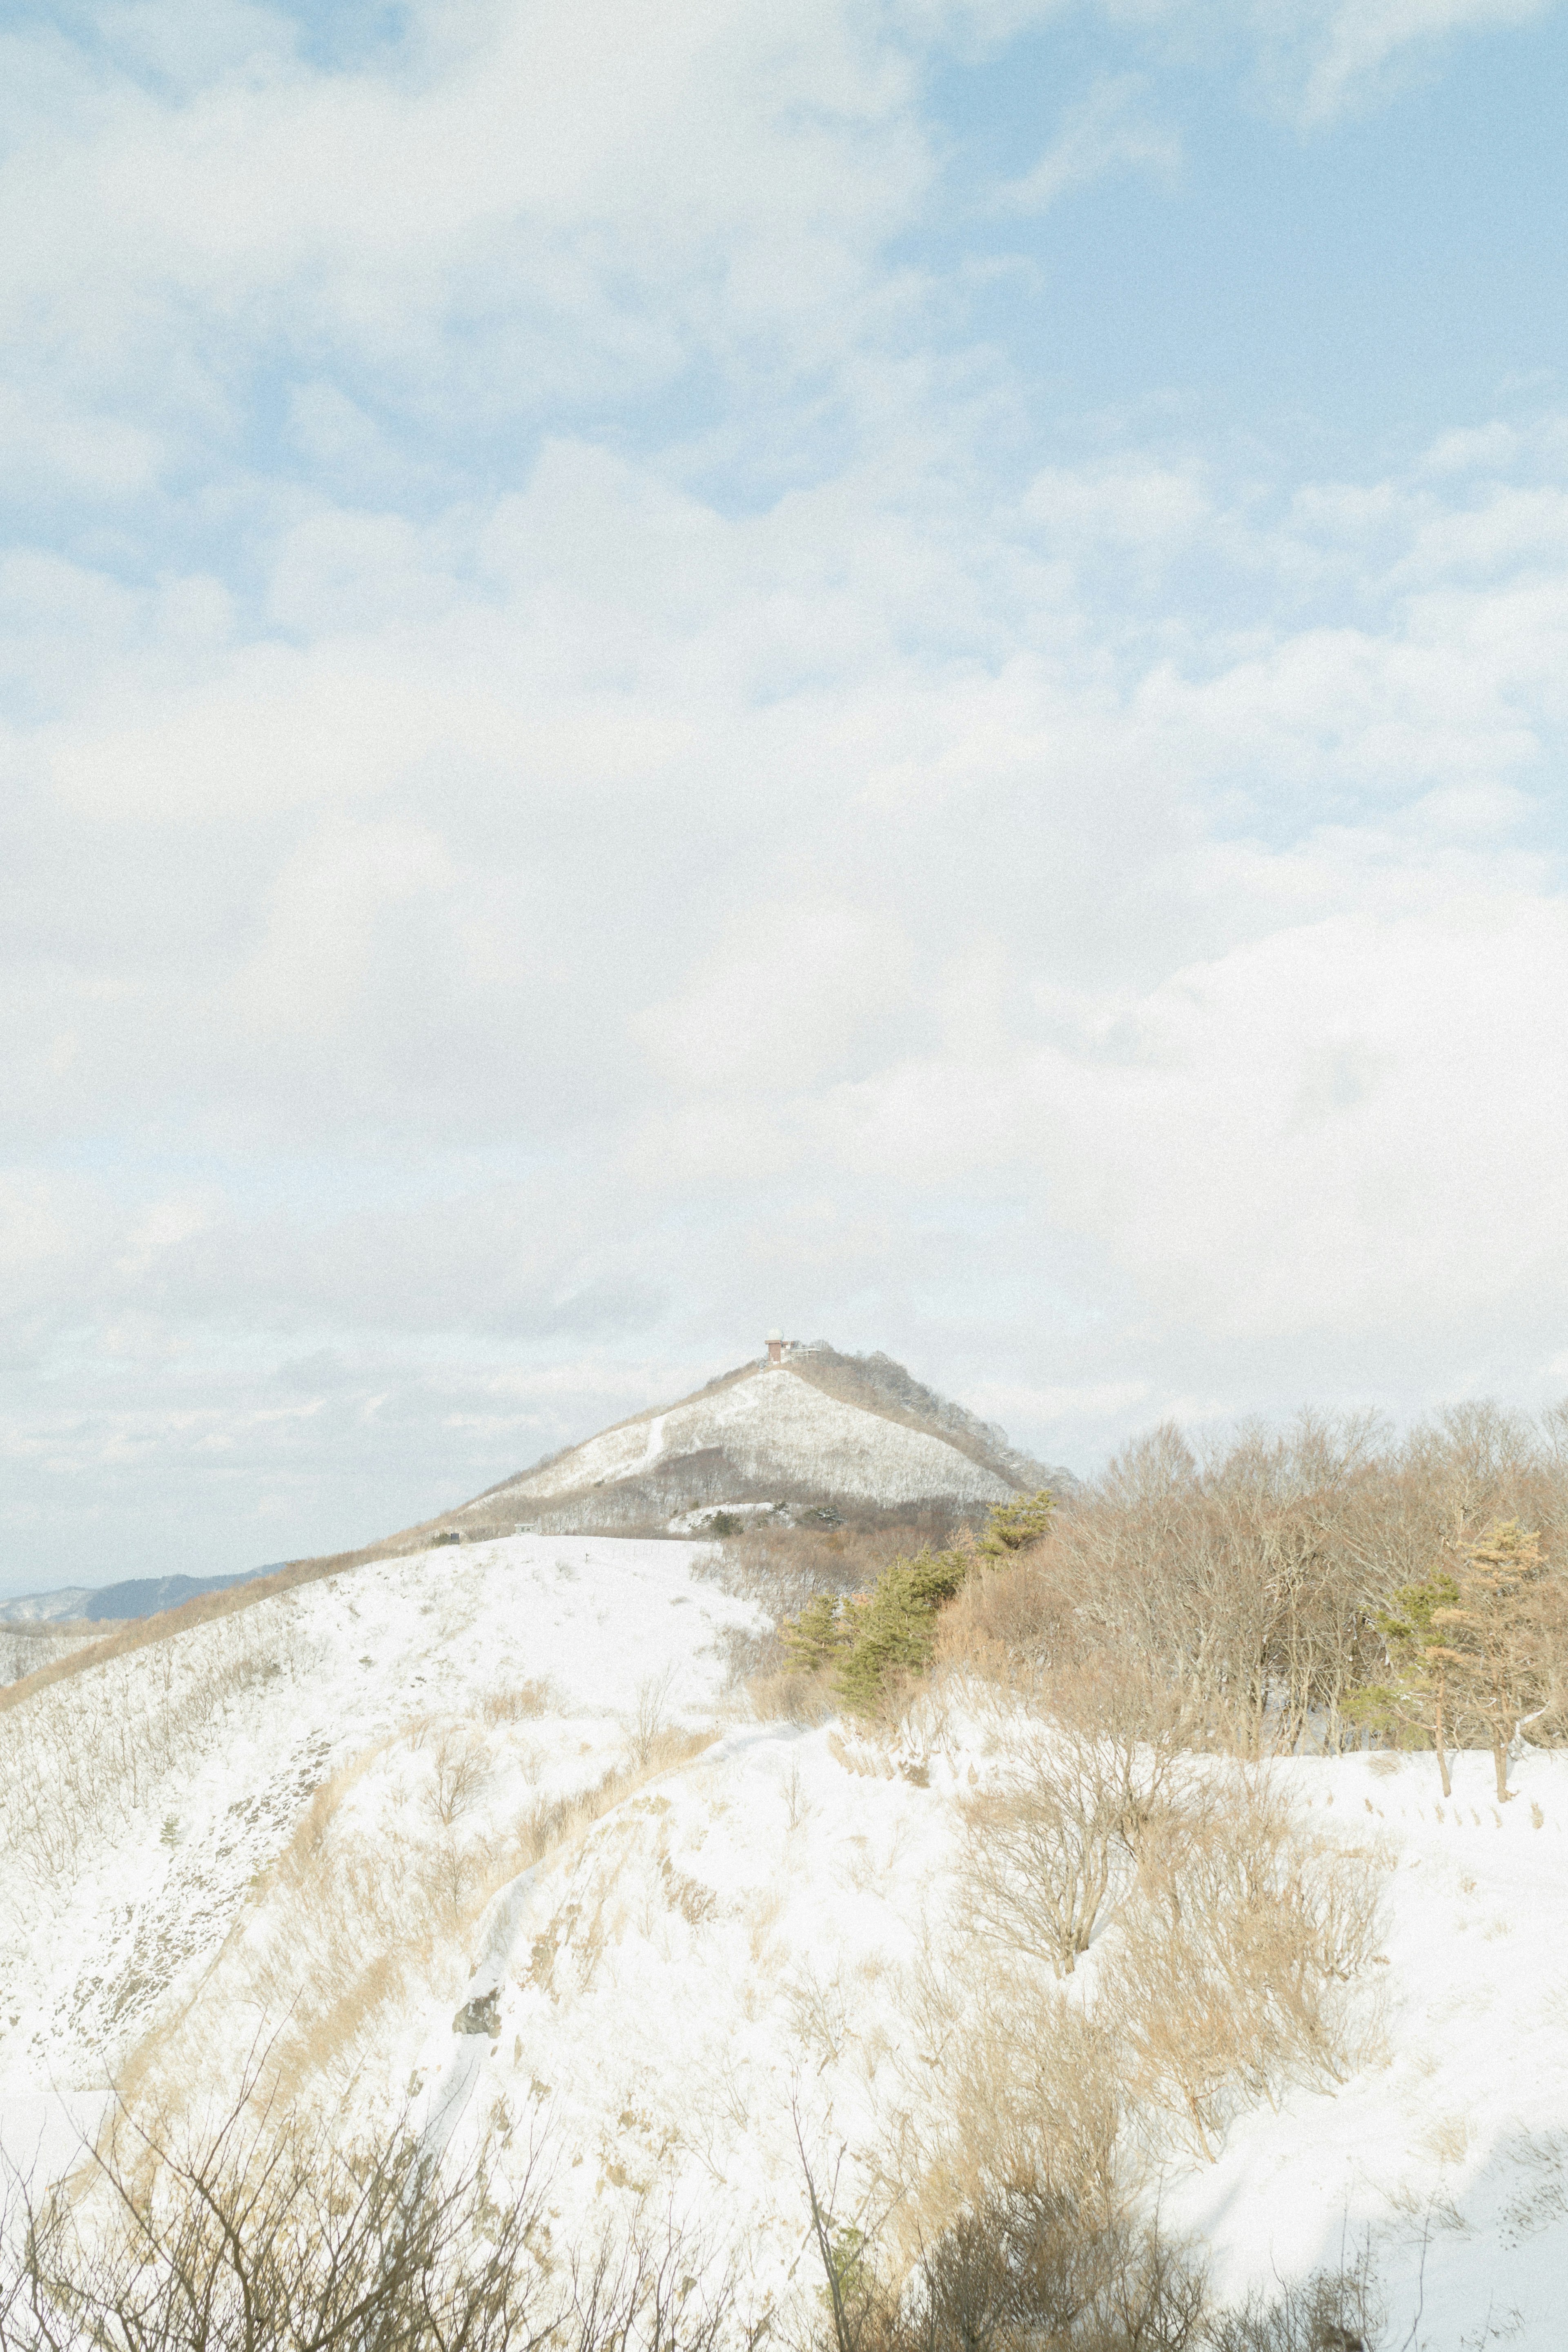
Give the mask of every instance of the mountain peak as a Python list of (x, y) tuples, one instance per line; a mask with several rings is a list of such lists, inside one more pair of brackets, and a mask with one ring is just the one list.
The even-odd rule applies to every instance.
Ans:
[(825, 1340), (795, 1341), (769, 1333), (764, 1352), (671, 1405), (649, 1409), (504, 1482), (450, 1516), (464, 1536), (526, 1528), (558, 1533), (685, 1533), (697, 1513), (715, 1510), (909, 1508), (933, 1505), (974, 1511), (1040, 1486), (1073, 1483), (1010, 1445), (1004, 1432), (929, 1389), (887, 1354), (846, 1355)]

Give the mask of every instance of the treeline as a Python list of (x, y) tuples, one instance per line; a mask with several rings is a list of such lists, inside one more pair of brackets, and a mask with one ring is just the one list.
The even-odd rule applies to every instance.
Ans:
[(1252, 1428), (1205, 1453), (1169, 1425), (1130, 1446), (1065, 1508), (1044, 1494), (998, 1510), (985, 1536), (894, 1560), (863, 1595), (821, 1593), (785, 1627), (789, 1668), (797, 1684), (866, 1717), (887, 1712), (936, 1662), (1015, 1681), (1113, 1667), (1137, 1675), (1185, 1715), (1190, 1744), (1244, 1757), (1341, 1750), (1366, 1740), (1437, 1749), (1447, 1786), (1447, 1752), (1457, 1746), (1490, 1747), (1504, 1796), (1508, 1750), (1520, 1738), (1551, 1744), (1568, 1730), (1568, 1407), (1532, 1421), (1482, 1404), (1458, 1409), (1396, 1442), (1372, 1418), (1305, 1415), (1284, 1433)]

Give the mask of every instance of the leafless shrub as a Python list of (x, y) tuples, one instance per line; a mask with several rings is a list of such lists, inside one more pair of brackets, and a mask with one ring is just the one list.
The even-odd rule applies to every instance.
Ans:
[(216, 2134), (186, 2153), (167, 2140), (125, 2131), (98, 2156), (93, 2181), (37, 2195), (13, 2179), (7, 2226), (0, 2230), (0, 2352), (64, 2352), (64, 2347), (132, 2347), (139, 2352), (623, 2352), (635, 2342), (659, 2352), (711, 2352), (726, 2326), (729, 2292), (677, 2229), (589, 2249), (553, 2267), (537, 2250), (548, 2243), (548, 2180), (535, 2152), (519, 2178), (499, 2180), (482, 2158), (457, 2173), (443, 2173), (406, 2129), (369, 2148), (344, 2153), (329, 2133), (258, 2115), (243, 2094)]
[(1358, 2020), (1351, 1988), (1370, 1963), (1378, 1937), (1382, 1872), (1375, 1856), (1303, 1834), (1268, 1785), (1242, 1773), (1215, 1796), (1188, 1798), (1149, 1835), (1140, 1854), (1136, 1896), (1124, 1906), (1118, 1947), (1106, 1957), (1097, 1992), (1096, 2014), (1116, 2042), (1129, 2095), (1176, 2114), (1201, 2154), (1208, 2158), (1234, 2105), (1244, 2095), (1276, 2100), (1289, 2080), (1343, 2080), (1356, 2059)]
[(812, 1811), (801, 1781), (798, 1761), (792, 1762), (789, 1773), (781, 1784), (788, 1826), (791, 1832), (798, 1830)]
[(1002, 2189), (957, 2221), (924, 2257), (890, 2334), (892, 2344), (921, 2352), (1019, 2352), (1042, 2342), (1096, 2352), (1148, 2345), (1174, 2352), (1203, 2343), (1207, 2298), (1204, 2271), (1152, 2229), (1084, 2215), (1061, 2196), (1030, 2180)]
[(1213, 2315), (1205, 2339), (1214, 2352), (1373, 2352), (1385, 2323), (1385, 2313), (1369, 2247), (1364, 2247), (1354, 2265), (1316, 2272), (1301, 2282), (1285, 2284), (1274, 2297), (1256, 2292), (1239, 2306)]
[(968, 1809), (969, 1837), (965, 1890), (968, 1924), (1035, 1957), (1047, 1956), (1058, 1977), (1072, 1973), (1078, 1955), (1085, 1951), (1111, 1879), (1114, 1816), (1095, 1777), (1067, 1769), (978, 1799)]
[(832, 2352), (1034, 2352), (1048, 2345), (1053, 2352), (1195, 2352), (1204, 2343), (1207, 2300), (1204, 2271), (1155, 2231), (1095, 2207), (1082, 2208), (1058, 2186), (1028, 2175), (994, 2185), (964, 2207), (907, 2268), (879, 2266), (879, 2249), (858, 2228), (841, 2224), (811, 2172), (797, 2122), (813, 2237), (823, 2274), (824, 2336)]
[(659, 1675), (647, 1677), (638, 1685), (627, 1738), (628, 1751), (635, 1767), (644, 1769), (649, 1766), (661, 1742), (672, 1727), (669, 1719), (669, 1703), (676, 1675), (672, 1666)]
[(971, 1575), (938, 1622), (934, 1661), (938, 1673), (970, 1673), (1010, 1687), (1030, 1687), (1043, 1669), (1066, 1664), (1082, 1644), (1072, 1588), (1051, 1574), (1050, 1559), (1039, 1546), (996, 1565), (986, 1565)]
[(1015, 1720), (1008, 1772), (1001, 1783), (967, 1807), (968, 1836), (965, 1892), (970, 1925), (1031, 1955), (1047, 1957), (1058, 1977), (1072, 1973), (1118, 1875), (1123, 1879), (1176, 1801), (1178, 1759), (1186, 1725), (1183, 1705), (1136, 1663), (1117, 1666), (1100, 1660), (1035, 1678), (1040, 1703), (1051, 1711), (1019, 1738)]

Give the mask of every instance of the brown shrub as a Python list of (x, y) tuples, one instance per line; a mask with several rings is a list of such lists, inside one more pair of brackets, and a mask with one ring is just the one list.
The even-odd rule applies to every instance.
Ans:
[[(1380, 1619), (1400, 1589), (1461, 1563), (1490, 1528), (1511, 1520), (1541, 1532), (1555, 1646), (1537, 1676), (1553, 1690), (1568, 1689), (1568, 1609), (1557, 1604), (1568, 1569), (1568, 1406), (1533, 1424), (1486, 1404), (1458, 1408), (1397, 1443), (1372, 1418), (1304, 1415), (1282, 1433), (1249, 1425), (1200, 1454), (1171, 1425), (1136, 1442), (1054, 1517), (1042, 1539), (1015, 1560), (974, 1577), (944, 1617), (937, 1664), (1018, 1687), (1095, 1657), (1143, 1661), (1153, 1680), (1181, 1696), (1192, 1743), (1254, 1759), (1313, 1747), (1333, 1753), (1363, 1737), (1350, 1718), (1356, 1693), (1387, 1673)], [(1568, 1738), (1568, 1708), (1531, 1727), (1537, 1741)]]
[(1189, 1794), (1148, 1832), (1140, 1853), (1135, 1893), (1122, 1910), (1120, 1938), (1104, 1960), (1096, 1990), (1095, 2017), (1114, 2041), (1128, 2096), (1175, 2114), (1200, 2153), (1209, 2158), (1229, 2115), (1244, 2097), (1274, 2102), (1288, 2082), (1343, 2080), (1363, 2053), (1372, 2020), (1358, 2012), (1352, 1989), (1367, 1968), (1379, 1937), (1383, 1864), (1377, 1855), (1305, 1835), (1268, 1782), (1240, 1773), (1218, 1790)]

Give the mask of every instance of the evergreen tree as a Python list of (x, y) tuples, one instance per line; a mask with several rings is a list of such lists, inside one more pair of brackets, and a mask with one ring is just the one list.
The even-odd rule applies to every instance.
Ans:
[(1396, 1593), (1394, 1609), (1376, 1618), (1394, 1671), (1389, 1681), (1359, 1693), (1354, 1711), (1363, 1720), (1417, 1728), (1430, 1736), (1437, 1751), (1444, 1795), (1451, 1794), (1448, 1748), (1479, 1735), (1491, 1749), (1499, 1801), (1507, 1801), (1508, 1751), (1523, 1718), (1550, 1702), (1563, 1626), (1563, 1599), (1561, 1584), (1546, 1575), (1539, 1534), (1511, 1520), (1495, 1526), (1479, 1540), (1462, 1547), (1458, 1565)]
[(1392, 1672), (1389, 1681), (1366, 1686), (1345, 1701), (1345, 1713), (1380, 1727), (1415, 1729), (1430, 1738), (1437, 1752), (1443, 1795), (1452, 1795), (1447, 1747), (1452, 1729), (1452, 1705), (1449, 1685), (1456, 1655), (1438, 1620), (1442, 1612), (1458, 1604), (1459, 1587), (1452, 1576), (1439, 1572), (1423, 1582), (1402, 1587), (1395, 1595), (1393, 1610), (1378, 1613), (1375, 1621), (1386, 1646)]
[(804, 1671), (816, 1672), (836, 1660), (835, 1691), (852, 1713), (875, 1715), (893, 1681), (921, 1675), (930, 1664), (939, 1612), (955, 1597), (977, 1563), (1008, 1559), (1046, 1533), (1053, 1506), (1050, 1494), (1042, 1490), (992, 1507), (986, 1530), (977, 1541), (966, 1532), (957, 1547), (937, 1553), (926, 1547), (915, 1556), (897, 1558), (880, 1572), (870, 1593), (841, 1604), (821, 1595), (781, 1631), (791, 1660)]
[(811, 1674), (819, 1672), (839, 1654), (851, 1636), (837, 1597), (829, 1593), (818, 1593), (795, 1620), (782, 1622), (779, 1629), (790, 1666), (797, 1671)]
[(1497, 1525), (1479, 1542), (1466, 1546), (1454, 1595), (1432, 1612), (1449, 1681), (1467, 1716), (1481, 1730), (1492, 1751), (1499, 1802), (1508, 1801), (1508, 1751), (1524, 1716), (1544, 1705), (1551, 1693), (1550, 1658), (1553, 1592), (1546, 1583), (1540, 1536), (1512, 1520)]
[(851, 1638), (834, 1685), (852, 1712), (874, 1714), (891, 1677), (917, 1675), (929, 1664), (937, 1612), (956, 1593), (974, 1563), (975, 1552), (967, 1546), (956, 1550), (936, 1554), (926, 1549), (913, 1558), (896, 1559), (881, 1573), (870, 1596), (854, 1610)]
[(987, 1529), (978, 1540), (977, 1550), (990, 1559), (1000, 1560), (1040, 1539), (1047, 1533), (1055, 1505), (1050, 1491), (1042, 1488), (1011, 1502), (992, 1507)]

